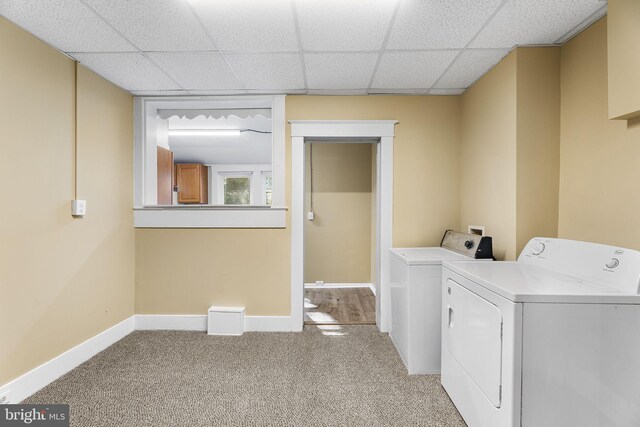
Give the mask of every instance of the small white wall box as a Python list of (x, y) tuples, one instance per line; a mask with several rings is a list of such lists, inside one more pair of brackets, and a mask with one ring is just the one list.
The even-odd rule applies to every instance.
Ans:
[(244, 330), (244, 319), (245, 307), (233, 307), (211, 306), (208, 310), (208, 325), (207, 330), (209, 335), (220, 335), (239, 336), (243, 334)]
[(86, 213), (86, 200), (72, 200), (72, 216), (84, 216)]

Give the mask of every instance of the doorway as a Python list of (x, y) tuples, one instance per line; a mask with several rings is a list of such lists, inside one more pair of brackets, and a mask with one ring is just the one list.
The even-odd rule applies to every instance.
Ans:
[(305, 207), (306, 217), (304, 235), (304, 325), (344, 325), (375, 324), (376, 228), (375, 212), (376, 160), (377, 140), (314, 141), (310, 139), (305, 142)]
[(374, 140), (377, 147), (375, 166), (376, 181), (375, 190), (375, 275), (375, 310), (376, 324), (382, 332), (388, 332), (390, 324), (389, 285), (389, 250), (392, 246), (393, 163), (393, 143), (395, 120), (359, 121), (291, 121), (292, 194), (291, 215), (292, 238), (291, 261), (291, 330), (298, 331), (303, 329), (304, 309), (304, 231), (307, 214), (305, 210), (305, 143), (311, 141), (360, 143), (364, 140), (369, 143)]

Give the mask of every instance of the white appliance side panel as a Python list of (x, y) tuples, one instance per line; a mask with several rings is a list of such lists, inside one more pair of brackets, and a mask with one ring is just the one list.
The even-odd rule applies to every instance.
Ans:
[(391, 319), (390, 337), (403, 362), (408, 370), (409, 330), (408, 287), (408, 266), (398, 257), (392, 256), (390, 259), (390, 285)]
[(523, 316), (523, 335), (522, 427), (546, 426), (617, 427), (640, 426), (640, 305), (576, 304), (531, 304), (524, 305)]
[(412, 333), (420, 343), (422, 351), (422, 362), (419, 373), (426, 374), (439, 374), (441, 370), (441, 322), (442, 288), (441, 282), (442, 278), (442, 266), (422, 266), (414, 269), (416, 281), (423, 290), (421, 301), (413, 301), (414, 306), (412, 310), (418, 310), (420, 321), (412, 325)]
[[(511, 427), (518, 426), (520, 422), (521, 394), (522, 304), (512, 302), (488, 290), (484, 287), (446, 268), (443, 268), (442, 291), (443, 304), (442, 317), (442, 364), (441, 383), (469, 427)], [(451, 354), (448, 347), (449, 338), (448, 317), (448, 285), (449, 279), (453, 281), (499, 308), (503, 322), (503, 334), (501, 360), (502, 397), (500, 407), (496, 407), (487, 397), (457, 360)]]
[(440, 317), (441, 295), (441, 265), (408, 265), (399, 258), (394, 256), (391, 260), (391, 327), (390, 336), (409, 374), (436, 374), (440, 372), (440, 345), (441, 335)]
[(446, 303), (443, 307), (447, 312), (445, 317), (446, 325), (448, 330), (446, 339), (449, 352), (465, 371), (471, 379), (495, 407), (499, 408), (501, 404), (502, 328), (502, 315), (498, 307), (494, 304), (468, 290), (450, 278), (445, 283), (444, 289), (447, 294), (445, 298)]

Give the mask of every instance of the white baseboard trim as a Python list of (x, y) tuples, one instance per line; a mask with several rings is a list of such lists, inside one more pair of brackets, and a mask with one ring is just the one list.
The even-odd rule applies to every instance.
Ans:
[[(172, 330), (207, 331), (207, 315), (136, 315), (135, 325), (136, 330)], [(291, 331), (291, 316), (244, 316), (244, 332), (287, 332)]]
[(134, 331), (135, 322), (133, 315), (117, 324), (35, 368), (12, 381), (0, 387), (0, 395), (7, 393), (8, 403), (18, 403), (30, 396), (55, 380), (81, 364)]
[(139, 314), (135, 316), (135, 330), (172, 330), (195, 331), (207, 331), (207, 315), (145, 315)]
[[(7, 403), (18, 403), (25, 399), (60, 377), (126, 336), (135, 330), (164, 330), (207, 331), (207, 315), (134, 315), (35, 368), (12, 381), (0, 387), (0, 396), (6, 394)], [(244, 332), (292, 332), (291, 316), (244, 316)]]
[(376, 294), (376, 290), (375, 286), (371, 283), (325, 283), (322, 285), (318, 285), (314, 283), (305, 283), (304, 286), (305, 289), (331, 289), (354, 288), (370, 288), (374, 295)]

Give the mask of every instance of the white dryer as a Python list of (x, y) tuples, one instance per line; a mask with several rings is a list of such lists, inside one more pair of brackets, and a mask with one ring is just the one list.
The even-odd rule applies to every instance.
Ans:
[(456, 232), (448, 229), (444, 234), (440, 247), (404, 248), (390, 248), (390, 278), (391, 320), (390, 336), (409, 374), (432, 374), (440, 372), (441, 314), (440, 316), (442, 267), (443, 261), (479, 259), (493, 260), (491, 237)]
[(516, 262), (475, 263), (471, 262), (444, 263), (442, 283), (442, 384), (465, 420), (470, 427), (572, 427), (628, 427), (640, 425), (640, 252), (623, 248), (559, 239), (535, 238), (529, 242)]

